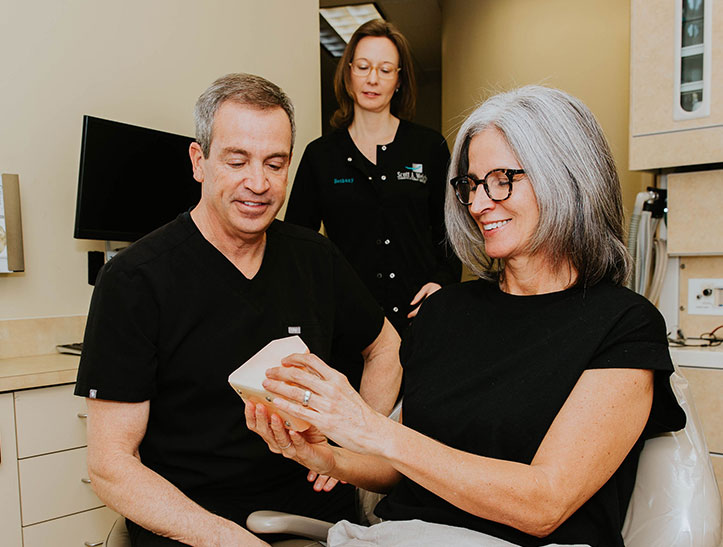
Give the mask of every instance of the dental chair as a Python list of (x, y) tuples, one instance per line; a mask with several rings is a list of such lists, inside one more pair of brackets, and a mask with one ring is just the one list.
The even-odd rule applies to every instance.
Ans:
[[(711, 461), (687, 381), (676, 369), (671, 376), (671, 386), (687, 417), (686, 427), (678, 432), (666, 433), (647, 440), (641, 453), (635, 485), (622, 531), (625, 547), (721, 547), (722, 504)], [(261, 537), (268, 533), (287, 534), (303, 538), (274, 543), (274, 547), (302, 547), (324, 545), (331, 523), (305, 517), (272, 511), (256, 511), (247, 517), (247, 528)], [(120, 517), (113, 526), (106, 542), (106, 547), (129, 547), (124, 519)], [(360, 491), (362, 518), (372, 524), (378, 522), (372, 511), (381, 495)]]

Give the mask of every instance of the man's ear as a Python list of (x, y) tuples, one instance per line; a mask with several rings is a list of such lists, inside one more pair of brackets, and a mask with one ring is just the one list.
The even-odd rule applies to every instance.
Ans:
[(197, 142), (192, 142), (189, 147), (189, 154), (192, 164), (193, 172), (193, 176), (196, 181), (203, 183), (205, 176), (203, 168), (203, 163), (205, 160), (202, 149)]

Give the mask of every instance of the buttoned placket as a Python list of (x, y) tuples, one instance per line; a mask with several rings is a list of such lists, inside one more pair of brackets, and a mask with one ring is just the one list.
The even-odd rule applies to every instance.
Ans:
[[(347, 156), (347, 162), (358, 169), (363, 173), (367, 173), (367, 178), (372, 188), (381, 199), (382, 189), (379, 185), (387, 182), (387, 175), (384, 171), (387, 166), (384, 155), (390, 148), (386, 145), (377, 145), (377, 163), (372, 176), (367, 172), (366, 159), (358, 152), (359, 159), (355, 159), (354, 154)], [(375, 243), (378, 249), (380, 265), (387, 262), (382, 258), (391, 251), (392, 238), (382, 234), (377, 236)], [(397, 273), (393, 271), (382, 271), (377, 272), (375, 278), (383, 285), (396, 284)], [(391, 308), (387, 308), (385, 312), (390, 313), (399, 314), (402, 303), (394, 303)], [(385, 231), (383, 227), (381, 231)], [(393, 293), (396, 291), (389, 291)]]

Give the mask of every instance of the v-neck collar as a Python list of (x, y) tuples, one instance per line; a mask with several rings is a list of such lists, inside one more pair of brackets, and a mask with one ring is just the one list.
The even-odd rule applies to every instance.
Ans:
[(200, 263), (208, 267), (212, 274), (220, 277), (233, 290), (244, 291), (255, 284), (262, 283), (272, 265), (268, 264), (273, 261), (276, 249), (273, 241), (273, 237), (269, 237), (270, 233), (276, 229), (275, 224), (279, 221), (275, 220), (267, 230), (264, 252), (261, 264), (255, 275), (251, 278), (247, 278), (228, 258), (203, 236), (191, 217), (187, 212), (181, 217), (187, 226), (188, 230), (194, 234), (195, 250)]

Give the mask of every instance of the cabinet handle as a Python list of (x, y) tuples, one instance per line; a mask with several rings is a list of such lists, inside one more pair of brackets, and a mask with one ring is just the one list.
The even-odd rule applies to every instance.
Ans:
[(87, 541), (83, 544), (87, 547), (97, 547), (103, 545), (104, 542), (103, 541), (95, 542), (91, 542)]
[(79, 412), (78, 414), (77, 412), (77, 417), (81, 419), (87, 419), (88, 416), (87, 413), (83, 412)]
[(91, 479), (87, 478), (81, 478), (81, 482), (85, 484), (91, 484)]

